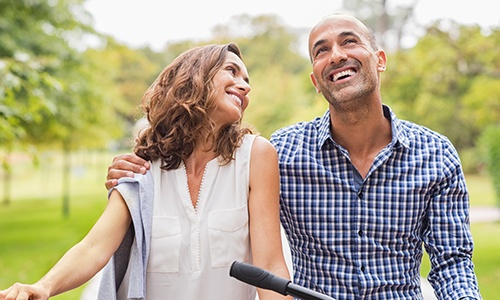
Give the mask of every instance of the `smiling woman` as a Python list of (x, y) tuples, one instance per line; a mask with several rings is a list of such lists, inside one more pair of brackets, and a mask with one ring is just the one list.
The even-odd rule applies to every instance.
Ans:
[[(290, 278), (283, 254), (279, 218), (279, 171), (276, 151), (268, 140), (254, 134), (249, 127), (242, 125), (241, 119), (249, 101), (249, 77), (237, 44), (231, 44), (199, 46), (184, 52), (165, 68), (144, 95), (142, 103), (149, 125), (139, 133), (134, 152), (144, 159), (143, 164), (150, 169), (144, 174), (136, 174), (134, 178), (124, 178), (110, 192), (108, 204), (100, 218), (84, 239), (68, 251), (56, 265), (39, 281), (32, 285), (16, 284), (0, 293), (0, 299), (26, 299), (27, 295), (43, 300), (77, 287), (88, 281), (106, 265), (102, 273), (98, 299), (146, 299), (163, 299), (166, 294), (175, 299), (232, 299), (255, 300), (256, 288), (229, 277), (229, 268), (234, 261), (252, 263), (281, 277)], [(259, 290), (259, 299), (286, 299), (275, 292)]]
[(249, 99), (248, 94), (251, 89), (249, 83), (248, 73), (245, 66), (238, 55), (230, 52), (227, 57), (220, 71), (215, 74), (213, 81), (217, 95), (216, 108), (211, 110), (211, 119), (220, 126), (224, 126), (238, 121), (243, 117), (243, 113), (249, 103)]

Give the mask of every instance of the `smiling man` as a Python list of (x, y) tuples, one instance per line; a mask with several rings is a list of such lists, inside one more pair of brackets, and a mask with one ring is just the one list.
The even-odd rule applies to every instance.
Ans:
[(457, 152), (446, 137), (416, 124), (398, 119), (388, 106), (383, 105), (380, 90), (381, 73), (386, 70), (386, 53), (377, 47), (373, 33), (359, 20), (343, 14), (334, 14), (324, 18), (310, 31), (309, 50), (312, 66), (311, 80), (316, 89), (329, 102), (329, 109), (323, 116), (310, 122), (302, 122), (279, 130), (272, 135), (271, 141), (278, 151), (281, 180), (281, 220), (289, 241), (293, 260), (294, 282), (340, 299), (422, 299), (419, 276), (424, 244), (433, 266), (428, 278), (438, 299), (481, 299), (471, 259), (473, 246), (469, 225), (469, 198)]

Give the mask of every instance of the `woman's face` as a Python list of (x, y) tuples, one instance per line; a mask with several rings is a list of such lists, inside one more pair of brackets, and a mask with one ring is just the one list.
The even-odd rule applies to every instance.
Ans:
[(231, 52), (228, 52), (224, 63), (220, 70), (216, 74), (213, 80), (217, 96), (217, 108), (211, 115), (212, 119), (216, 122), (217, 125), (221, 126), (239, 121), (242, 117), (244, 111), (249, 103), (249, 99), (248, 94), (251, 89), (249, 82), (248, 73), (246, 67), (241, 59), (235, 54)]

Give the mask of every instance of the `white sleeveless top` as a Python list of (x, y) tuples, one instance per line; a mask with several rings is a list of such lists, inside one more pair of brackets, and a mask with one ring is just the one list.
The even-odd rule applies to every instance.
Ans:
[(183, 162), (179, 169), (167, 171), (160, 169), (160, 161), (154, 161), (151, 168), (154, 179), (154, 202), (151, 249), (147, 270), (147, 299), (168, 299), (185, 300), (201, 299), (208, 300), (223, 299), (254, 300), (256, 289), (229, 276), (229, 269), (234, 260), (251, 263), (248, 216), (249, 174), (251, 148), (256, 135), (245, 135), (241, 146), (235, 151), (235, 159), (228, 164), (221, 166), (217, 158), (207, 163), (199, 194), (196, 210), (192, 204), (188, 188), (186, 171)]

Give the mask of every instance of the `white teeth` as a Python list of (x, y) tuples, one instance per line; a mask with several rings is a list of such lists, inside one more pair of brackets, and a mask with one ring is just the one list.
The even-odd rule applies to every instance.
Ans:
[(333, 81), (337, 81), (338, 79), (339, 78), (345, 76), (351, 76), (355, 74), (355, 72), (353, 70), (349, 69), (347, 70), (345, 70), (341, 72), (334, 74), (333, 79)]
[(234, 100), (235, 98), (235, 100), (239, 105), (240, 107), (242, 104), (242, 102), (240, 98), (233, 94), (230, 94), (230, 95)]

